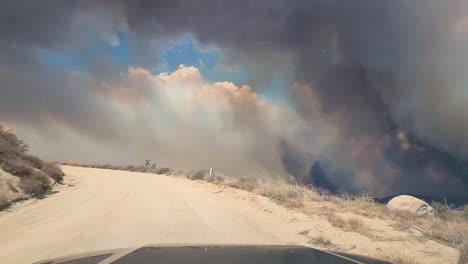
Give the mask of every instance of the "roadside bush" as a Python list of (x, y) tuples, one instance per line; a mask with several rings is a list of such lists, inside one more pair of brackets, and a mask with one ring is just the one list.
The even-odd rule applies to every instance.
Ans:
[(44, 162), (42, 160), (35, 156), (29, 155), (24, 155), (23, 158), (23, 160), (27, 161), (29, 164), (35, 168), (40, 169), (42, 169)]
[(296, 200), (301, 201), (304, 197), (304, 193), (305, 189), (301, 186), (296, 184), (291, 184), (284, 182), (277, 182), (264, 181), (260, 182), (253, 183), (256, 189), (256, 193), (270, 198), (276, 201), (280, 202), (284, 202), (290, 200)]
[(337, 196), (331, 196), (331, 201), (337, 204), (343, 211), (347, 211), (351, 212), (368, 217), (383, 217), (387, 215), (388, 211), (385, 205), (380, 204), (374, 201), (373, 197), (367, 192), (362, 192), (354, 196), (346, 194), (342, 194), (340, 198), (333, 198)]
[(8, 207), (10, 205), (7, 198), (5, 197), (1, 194), (0, 195), (0, 210), (1, 210)]
[(126, 167), (123, 169), (125, 170), (134, 172), (136, 169), (137, 168), (133, 165), (130, 165)]
[(43, 167), (42, 166), (42, 171), (50, 177), (55, 181), (59, 183), (62, 183), (63, 181), (64, 174), (60, 168), (60, 167), (54, 164), (49, 163), (45, 163)]
[(23, 153), (27, 152), (29, 148), (27, 144), (26, 144), (15, 135), (15, 134), (8, 130), (5, 130), (0, 124), (0, 138), (2, 139), (15, 148), (20, 152)]
[(171, 170), (170, 168), (157, 168), (155, 172), (157, 173), (155, 174), (168, 174), (172, 171)]
[(255, 189), (256, 189), (259, 183), (259, 182), (256, 178), (246, 177), (240, 177), (242, 178), (238, 178), (233, 181), (230, 181), (226, 183), (226, 185), (231, 187), (239, 189), (244, 190), (251, 192)]
[(224, 181), (226, 177), (221, 174), (214, 174), (210, 176), (208, 172), (206, 176), (204, 179), (205, 180), (212, 183), (218, 184)]
[(208, 171), (206, 170), (201, 170), (194, 172), (190, 174), (189, 178), (192, 180), (201, 180), (205, 179), (208, 175)]
[(50, 183), (46, 175), (45, 176), (42, 172), (36, 171), (34, 171), (29, 177), (25, 177), (21, 178), (20, 179), (19, 187), (26, 193), (37, 197), (43, 197), (47, 192), (50, 188)]
[(222, 175), (216, 174), (213, 180), (214, 183), (219, 183), (224, 182), (224, 181), (226, 177)]
[[(134, 172), (146, 172), (146, 167), (142, 166), (129, 165), (129, 166), (122, 168), (117, 168), (117, 170), (124, 170)], [(97, 168), (102, 168), (102, 166), (97, 166)]]
[(147, 168), (144, 166), (135, 166), (133, 171), (136, 172), (147, 172)]
[(18, 149), (11, 145), (6, 141), (4, 139), (0, 138), (0, 162), (9, 159), (16, 159), (19, 155), (20, 157), (20, 153)]
[(9, 159), (2, 162), (1, 166), (3, 170), (13, 175), (20, 177), (27, 177), (33, 174), (33, 170), (29, 164), (28, 165), (25, 161), (18, 159)]

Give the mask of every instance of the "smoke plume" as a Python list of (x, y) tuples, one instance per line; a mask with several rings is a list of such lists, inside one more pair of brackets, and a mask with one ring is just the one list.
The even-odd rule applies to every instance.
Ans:
[[(15, 129), (31, 143), (32, 150), (51, 159), (74, 159), (90, 162), (137, 162), (148, 157), (174, 167), (214, 167), (231, 174), (291, 174), (307, 183), (321, 184), (332, 190), (355, 192), (365, 189), (381, 196), (404, 192), (468, 199), (468, 142), (465, 135), (468, 130), (468, 4), (465, 0), (441, 1), (384, 1), (276, 0), (244, 1), (242, 5), (234, 1), (163, 1), (57, 1), (14, 1), (2, 4), (0, 11), (0, 77), (2, 83), (0, 102), (0, 120)], [(151, 74), (161, 63), (156, 53), (187, 32), (201, 47), (215, 47), (223, 54), (222, 63), (226, 65), (249, 65), (248, 82), (244, 85), (206, 81), (197, 68), (184, 66), (167, 74)], [(84, 48), (93, 45), (90, 39), (99, 38), (112, 46), (119, 45), (119, 34), (127, 34), (129, 52), (135, 60), (124, 71), (96, 50)], [(55, 68), (42, 62), (36, 55), (39, 50), (58, 52), (80, 50), (86, 62), (84, 72)], [(288, 96), (281, 101), (268, 100), (255, 85), (271, 78), (278, 68), (289, 68), (293, 74), (293, 81), (283, 88)]]

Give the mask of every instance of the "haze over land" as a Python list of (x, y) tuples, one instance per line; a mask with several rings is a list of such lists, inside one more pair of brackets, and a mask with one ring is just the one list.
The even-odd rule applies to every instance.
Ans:
[(102, 1), (35, 1), (3, 3), (0, 12), (0, 78), (1, 82), (0, 119), (27, 141), (33, 153), (51, 160), (122, 164), (140, 163), (149, 158), (164, 166), (190, 169), (213, 168), (230, 175), (291, 175), (308, 182), (324, 178), (337, 189), (355, 192), (366, 189), (379, 196), (405, 192), (468, 199), (468, 145), (465, 134), (468, 129), (468, 96), (466, 74), (468, 59), (468, 4), (465, 0), (443, 1), (269, 1), (249, 1), (242, 5), (229, 1)]

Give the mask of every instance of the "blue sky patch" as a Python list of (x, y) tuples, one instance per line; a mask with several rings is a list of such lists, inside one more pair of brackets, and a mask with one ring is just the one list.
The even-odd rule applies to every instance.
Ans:
[(198, 47), (197, 47), (190, 35), (186, 34), (180, 41), (175, 42), (167, 49), (161, 52), (160, 57), (165, 64), (153, 73), (158, 74), (164, 72), (172, 72), (178, 69), (181, 64), (188, 66), (193, 66), (199, 69), (204, 79), (211, 82), (222, 81), (228, 81), (233, 82), (238, 85), (244, 84), (247, 78), (247, 74), (239, 67), (231, 69), (224, 69), (220, 67), (217, 67), (221, 57), (217, 49), (202, 50)]
[[(237, 65), (226, 67), (220, 66), (221, 55), (217, 49), (213, 48), (204, 50), (197, 46), (190, 35), (186, 34), (180, 39), (172, 43), (169, 47), (158, 54), (153, 54), (162, 60), (162, 65), (152, 74), (158, 74), (164, 72), (170, 73), (178, 69), (181, 64), (188, 66), (193, 66), (199, 69), (204, 79), (210, 82), (225, 81), (229, 81), (239, 85), (246, 84), (248, 65)], [(116, 66), (115, 70), (122, 72), (126, 72), (128, 67), (135, 64), (136, 60), (128, 46), (128, 36), (123, 33), (118, 33), (119, 45), (113, 46), (101, 39), (95, 38), (84, 45), (71, 50), (61, 51), (61, 52), (50, 50), (38, 50), (37, 55), (41, 61), (54, 67), (82, 72), (89, 71), (88, 66), (100, 56), (108, 58)]]
[(68, 54), (62, 54), (54, 51), (48, 50), (39, 50), (37, 54), (40, 59), (40, 60), (49, 65), (59, 68), (72, 70), (77, 71), (82, 71), (84, 67), (83, 62), (79, 57), (74, 55)]

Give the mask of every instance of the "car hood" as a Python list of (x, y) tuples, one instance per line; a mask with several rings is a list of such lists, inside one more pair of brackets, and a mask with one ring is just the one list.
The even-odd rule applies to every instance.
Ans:
[(97, 251), (41, 261), (35, 264), (148, 264), (153, 263), (176, 264), (183, 264), (187, 263), (198, 264), (224, 263), (228, 264), (239, 263), (253, 264), (262, 263), (286, 263), (305, 264), (318, 263), (322, 264), (355, 263), (375, 264), (390, 263), (385, 261), (370, 258), (358, 255), (336, 252), (329, 252), (307, 247), (300, 246), (278, 245), (189, 245), (173, 244), (157, 245), (155, 244), (137, 248), (125, 248)]

